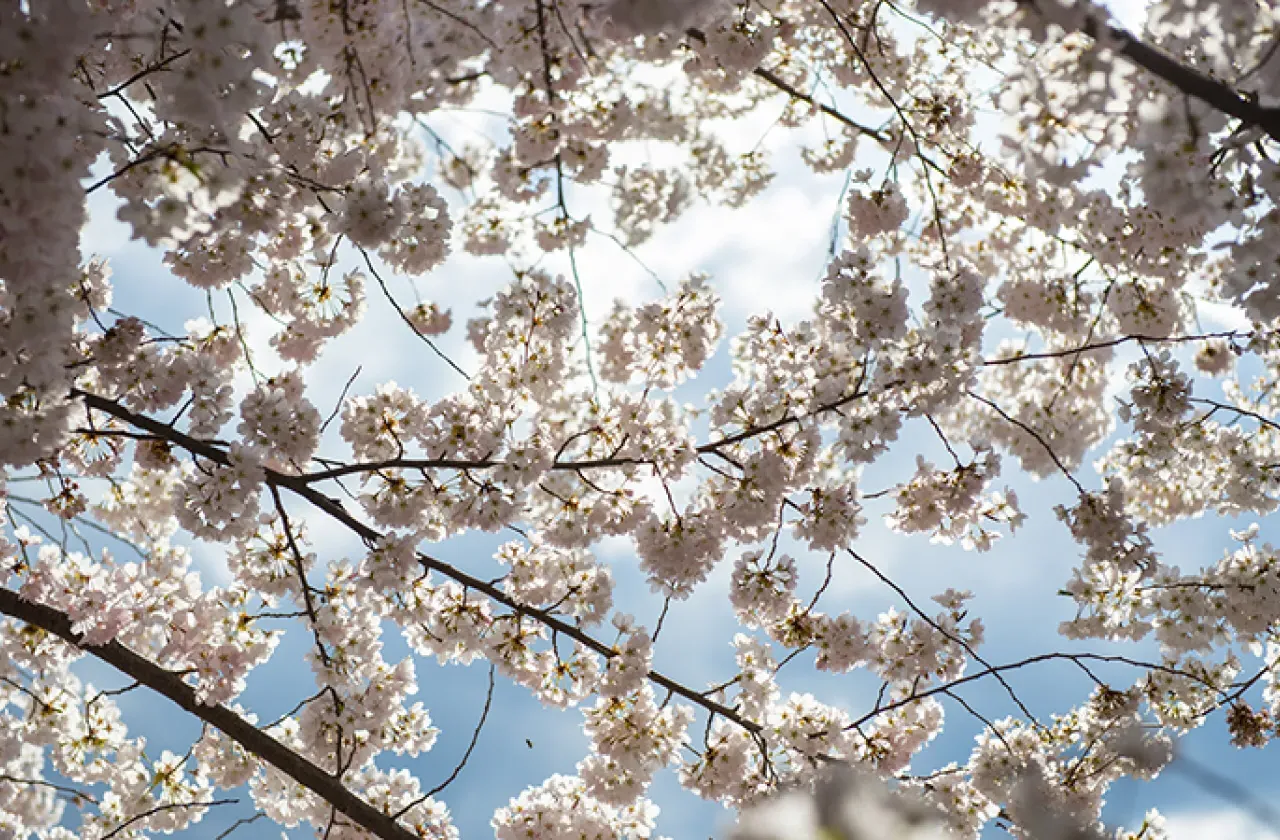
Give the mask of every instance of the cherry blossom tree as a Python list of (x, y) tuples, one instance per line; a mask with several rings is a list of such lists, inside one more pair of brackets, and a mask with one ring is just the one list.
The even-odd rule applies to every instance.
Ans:
[[(518, 791), (491, 818), (497, 838), (649, 838), (656, 824), (650, 782), (669, 772), (690, 795), (758, 815), (738, 836), (875, 835), (890, 821), (973, 838), (990, 822), (1026, 838), (1163, 837), (1158, 813), (1136, 826), (1103, 826), (1101, 804), (1113, 782), (1161, 773), (1179, 736), (1220, 715), (1238, 746), (1262, 746), (1277, 736), (1280, 556), (1253, 525), (1224, 558), (1187, 571), (1165, 562), (1152, 529), (1203, 515), (1261, 520), (1280, 504), (1280, 99), (1280, 19), (1265, 0), (1156, 0), (1133, 31), (1083, 0), (121, 0), (29, 0), (0, 7), (0, 488), (8, 522), (0, 555), (0, 836), (107, 840), (183, 830), (237, 798), (280, 827), (309, 826), (321, 837), (455, 838), (445, 786), (431, 789), (407, 767), (437, 739), (427, 707), (411, 698), (431, 661), (488, 666), (550, 707), (578, 707), (590, 748), (576, 770)], [(740, 136), (765, 113), (813, 172), (847, 174), (821, 290), (801, 320), (761, 312), (730, 332), (721, 311), (724, 283), (692, 266), (679, 284), (588, 317), (583, 294), (609, 295), (608, 279), (582, 276), (578, 254), (601, 239), (624, 261), (703, 203), (747, 210), (775, 177), (778, 162)], [(1049, 651), (1014, 663), (989, 660), (970, 591), (923, 593), (885, 574), (863, 545), (869, 531), (892, 530), (980, 553), (1033, 517), (1056, 518), (1064, 549), (1080, 557), (1071, 579), (1045, 582), (1076, 605), (1067, 640), (1156, 641), (1154, 656)], [(642, 623), (615, 606), (615, 567), (597, 550), (604, 539), (624, 540), (666, 613), (728, 567), (737, 672), (683, 683), (653, 665), (663, 619)], [(113, 305), (112, 265), (80, 247), (88, 203), (107, 192), (129, 230), (210, 303), (178, 332)], [(392, 309), (448, 395), (431, 400), (392, 382), (348, 382), (336, 407), (318, 403), (315, 365), (375, 307)], [(251, 674), (272, 668), (283, 616), (309, 636), (312, 677), (291, 713), (271, 722), (238, 701)], [(510, 283), (467, 313), (406, 296), (465, 254), (507, 263)], [(187, 753), (149, 754), (118, 703), (122, 692), (151, 693), (203, 725)], [(1005, 679), (1049, 661), (1069, 662), (1091, 680), (1068, 714), (1037, 719)], [(829, 673), (872, 673), (882, 689), (867, 709), (780, 689), (779, 670), (791, 660)], [(942, 728), (945, 700), (981, 721), (969, 762), (927, 769), (912, 760)], [(886, 587), (879, 616), (826, 608), (833, 566), (862, 568)], [(1067, 484), (1071, 500), (1053, 510), (1023, 510), (1001, 476), (1007, 468)], [(441, 555), (449, 540), (473, 531), (502, 535), (497, 579)], [(501, 123), (462, 147), (432, 131), (436, 115), (496, 107)], [(977, 681), (1001, 684), (1021, 713), (987, 719), (958, 693)], [(887, 489), (863, 486), (863, 470), (894, 456), (916, 462)], [(344, 557), (307, 533), (317, 523), (349, 532), (364, 550)], [(195, 546), (215, 549), (230, 573), (220, 585), (197, 572)], [(99, 691), (84, 675), (93, 659), (129, 684)], [(441, 351), (441, 339), (465, 329), (468, 358)], [(724, 388), (707, 378), (716, 357), (732, 362)], [(401, 636), (411, 655), (387, 655), (386, 636)]]

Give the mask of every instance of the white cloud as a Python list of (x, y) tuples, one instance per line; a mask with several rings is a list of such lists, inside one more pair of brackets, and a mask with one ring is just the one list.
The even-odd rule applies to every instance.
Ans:
[(1262, 825), (1241, 810), (1216, 810), (1179, 813), (1166, 816), (1166, 824), (1169, 840), (1258, 840), (1277, 837), (1275, 832)]

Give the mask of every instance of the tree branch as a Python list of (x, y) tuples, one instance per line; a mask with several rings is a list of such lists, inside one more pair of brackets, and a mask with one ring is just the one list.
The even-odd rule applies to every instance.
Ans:
[(383, 840), (416, 840), (415, 835), (390, 816), (379, 811), (342, 785), (337, 779), (224, 706), (207, 706), (197, 701), (195, 689), (186, 683), (179, 674), (166, 670), (115, 641), (102, 645), (85, 644), (81, 635), (72, 631), (72, 621), (65, 613), (50, 607), (24, 600), (19, 594), (6, 588), (0, 588), (0, 612), (56, 636), (111, 666), (168, 699), (184, 710), (217, 729), (252, 754), (276, 768), (323, 799), (354, 822)]
[[(504, 461), (496, 459), (465, 460), (444, 458), (432, 459), (393, 458), (380, 461), (347, 464), (298, 476), (296, 480), (307, 484), (354, 474), (397, 468), (422, 470), (437, 469), (488, 469), (504, 465)], [(731, 435), (696, 446), (694, 451), (699, 455), (718, 453), (721, 448), (746, 441), (792, 424), (797, 424), (842, 407), (867, 396), (869, 392), (856, 389), (852, 394), (819, 406), (811, 411), (796, 415), (788, 414), (781, 419), (757, 426), (753, 426)], [(573, 471), (653, 464), (651, 460), (624, 456), (580, 460), (556, 461), (548, 469), (555, 471)], [(885, 387), (891, 387), (901, 383), (893, 382)]]
[[(487, 597), (520, 615), (529, 617), (549, 628), (574, 640), (607, 659), (619, 655), (619, 651), (595, 638), (577, 626), (559, 618), (546, 610), (518, 602), (496, 585), (421, 552), (416, 552), (421, 565)], [(229, 465), (228, 455), (222, 450), (148, 417), (136, 413), (109, 399), (72, 388), (72, 396), (81, 399), (92, 409), (106, 413), (144, 430), (165, 438), (192, 453), (222, 465)], [(305, 477), (287, 475), (268, 468), (263, 470), (267, 484), (288, 489), (346, 526), (371, 547), (383, 540), (383, 534), (348, 513), (340, 503), (309, 486)], [(655, 684), (737, 724), (753, 734), (763, 731), (760, 724), (672, 679), (656, 671), (650, 671), (647, 676)]]
[[(1087, 15), (1082, 30), (1085, 34), (1112, 47), (1131, 62), (1162, 79), (1184, 93), (1200, 100), (1221, 112), (1241, 120), (1245, 125), (1259, 129), (1275, 140), (1280, 141), (1280, 108), (1262, 106), (1241, 94), (1230, 86), (1180, 62), (1163, 50), (1143, 42), (1131, 33), (1111, 22), (1104, 22), (1094, 15)], [(1024, 6), (1035, 10), (1035, 0), (1020, 0)]]

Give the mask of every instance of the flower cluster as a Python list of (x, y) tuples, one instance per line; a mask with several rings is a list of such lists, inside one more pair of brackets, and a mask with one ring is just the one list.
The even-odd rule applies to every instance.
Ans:
[(612, 575), (608, 569), (599, 565), (583, 550), (563, 550), (540, 546), (528, 548), (518, 543), (507, 543), (498, 550), (497, 559), (512, 569), (504, 581), (505, 588), (517, 601), (532, 606), (554, 606), (588, 625), (602, 622), (612, 604)]
[(1000, 533), (986, 529), (986, 521), (1008, 525), (1012, 532), (1026, 518), (1018, 509), (1016, 494), (1008, 490), (983, 496), (983, 491), (999, 470), (1000, 458), (989, 450), (978, 452), (972, 463), (959, 465), (952, 471), (941, 471), (918, 456), (916, 477), (896, 491), (897, 509), (887, 518), (891, 527), (904, 532), (932, 531), (934, 541), (949, 543), (959, 539), (965, 548), (988, 550)]
[(658, 809), (653, 804), (643, 800), (622, 808), (613, 807), (591, 796), (581, 778), (564, 776), (556, 774), (539, 786), (527, 789), (505, 806), (495, 812), (492, 823), (498, 840), (526, 840), (531, 835), (553, 840), (622, 838), (626, 840), (647, 840), (651, 835)]
[(677, 292), (665, 300), (643, 306), (633, 312), (619, 302), (602, 330), (602, 376), (609, 381), (624, 383), (635, 377), (658, 388), (672, 388), (699, 370), (713, 351), (722, 331), (717, 312), (719, 301), (703, 276), (695, 276), (682, 283)]

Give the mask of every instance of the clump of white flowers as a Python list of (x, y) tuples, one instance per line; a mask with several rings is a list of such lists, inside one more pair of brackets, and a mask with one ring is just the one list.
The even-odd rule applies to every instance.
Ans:
[(841, 763), (821, 767), (810, 786), (781, 791), (742, 811), (727, 836), (729, 840), (891, 840), (945, 840), (952, 837), (940, 815), (912, 790), (893, 790), (869, 772)]

